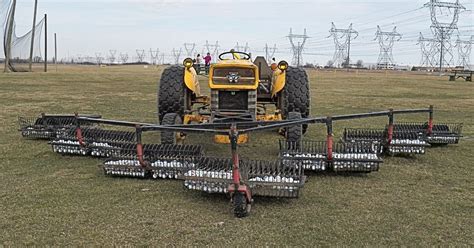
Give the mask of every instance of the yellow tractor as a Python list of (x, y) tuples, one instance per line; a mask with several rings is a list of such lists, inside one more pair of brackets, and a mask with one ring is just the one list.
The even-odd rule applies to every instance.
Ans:
[[(233, 50), (220, 54), (218, 62), (210, 66), (208, 85), (211, 92), (210, 96), (201, 95), (200, 85), (192, 58), (184, 59), (183, 66), (177, 65), (166, 68), (163, 73), (159, 84), (158, 101), (158, 109), (160, 124), (165, 125), (215, 123), (278, 121), (282, 120), (306, 118), (310, 115), (310, 92), (308, 76), (304, 70), (300, 68), (289, 67), (287, 62), (281, 61), (276, 68), (271, 68), (263, 57), (257, 57), (253, 62), (249, 54)], [(285, 128), (284, 134), (288, 141), (297, 142), (306, 131), (307, 125)], [(170, 132), (161, 132), (161, 140), (162, 144), (180, 144), (186, 136), (182, 133)], [(218, 143), (229, 143), (229, 137), (225, 135), (215, 135), (214, 141)], [(248, 135), (240, 135), (238, 142), (245, 144), (248, 140)]]

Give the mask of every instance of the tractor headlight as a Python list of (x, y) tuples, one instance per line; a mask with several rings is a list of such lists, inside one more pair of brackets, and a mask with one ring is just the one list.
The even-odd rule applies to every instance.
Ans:
[(187, 58), (183, 61), (183, 64), (187, 69), (191, 68), (194, 64), (193, 60), (191, 58)]
[(283, 71), (287, 70), (289, 66), (287, 62), (286, 61), (282, 61), (278, 64), (278, 68)]

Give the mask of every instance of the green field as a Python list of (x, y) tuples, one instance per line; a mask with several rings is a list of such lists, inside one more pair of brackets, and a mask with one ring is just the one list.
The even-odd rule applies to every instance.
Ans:
[[(379, 172), (367, 175), (345, 176), (311, 174), (300, 198), (291, 200), (263, 199), (257, 198), (250, 217), (243, 219), (234, 219), (227, 196), (212, 196), (186, 190), (180, 181), (161, 181), (113, 178), (104, 176), (96, 159), (61, 156), (52, 152), (47, 142), (24, 140), (17, 131), (17, 116), (35, 116), (42, 112), (51, 113), (98, 113), (107, 118), (156, 123), (156, 95), (157, 85), (162, 69), (137, 67), (59, 67), (57, 72), (27, 74), (0, 74), (0, 220), (0, 246), (49, 245), (95, 246), (130, 245), (177, 246), (312, 246), (320, 245), (382, 246), (431, 246), (435, 245), (474, 246), (474, 84), (462, 81), (448, 82), (447, 76), (419, 75), (408, 73), (328, 72), (310, 71), (313, 116), (384, 110), (391, 108), (424, 108), (432, 104), (436, 107), (435, 122), (464, 122), (464, 140), (458, 145), (430, 149), (426, 155), (414, 157), (387, 157)], [(275, 143), (279, 138), (273, 131), (251, 136), (251, 142), (241, 147), (241, 153), (247, 158), (276, 159), (279, 150)], [(211, 143), (211, 136), (189, 135), (188, 143), (203, 144), (208, 154), (224, 156), (229, 154), (229, 147)], [(340, 136), (343, 127), (383, 127), (388, 120), (383, 118), (336, 123), (335, 136)], [(324, 138), (325, 126), (313, 126), (306, 136), (307, 140)], [(397, 117), (397, 121), (426, 121), (427, 115)]]

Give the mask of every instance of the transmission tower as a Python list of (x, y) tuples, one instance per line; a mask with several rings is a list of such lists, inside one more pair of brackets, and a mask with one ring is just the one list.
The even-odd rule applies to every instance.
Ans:
[(194, 51), (196, 47), (196, 44), (194, 43), (184, 43), (184, 47), (186, 51), (186, 56), (189, 58), (193, 58), (194, 56)]
[(120, 53), (120, 59), (122, 63), (122, 64), (126, 64), (129, 58), (129, 57), (128, 53)]
[(172, 53), (174, 59), (174, 63), (177, 64), (181, 63), (180, 62), (180, 58), (182, 53), (182, 48), (181, 48), (178, 50), (177, 50), (173, 48)]
[(204, 48), (207, 52), (208, 53), (210, 53), (212, 57), (214, 62), (216, 62), (217, 58), (216, 59), (217, 55), (218, 57), (219, 51), (220, 46), (217, 40), (215, 44), (216, 45), (211, 45), (208, 41), (207, 39)]
[(234, 46), (235, 51), (237, 51), (247, 53), (250, 51), (250, 48), (247, 41), (245, 45), (246, 46), (240, 45), (239, 44), (237, 41), (235, 48)]
[(266, 53), (265, 57), (267, 61), (267, 63), (271, 63), (277, 50), (277, 48), (276, 43), (273, 47), (269, 47), (268, 44), (266, 44), (264, 49), (265, 51), (265, 55)]
[(335, 51), (333, 59), (334, 64), (339, 67), (350, 67), (350, 56), (351, 42), (356, 39), (359, 35), (357, 31), (353, 29), (353, 24), (351, 23), (348, 29), (337, 29), (334, 23), (332, 23), (332, 27), (329, 32), (330, 32), (330, 37), (332, 36), (334, 40), (335, 46)]
[(433, 67), (436, 63), (437, 62), (433, 62), (434, 54), (437, 54), (437, 50), (436, 43), (437, 43), (436, 39), (430, 38), (425, 38), (421, 32), (420, 32), (418, 41), (418, 45), (420, 45), (421, 50), (421, 54), (422, 56), (420, 65), (423, 67), (428, 67), (426, 68)]
[(470, 40), (461, 40), (459, 36), (456, 42), (456, 46), (458, 49), (458, 55), (459, 59), (458, 64), (459, 66), (463, 66), (465, 70), (469, 70), (470, 68), (470, 58), (472, 47), (473, 42), (474, 44), (474, 35), (470, 37)]
[(116, 59), (116, 55), (117, 51), (115, 50), (109, 50), (109, 55), (108, 59), (111, 65), (112, 64), (114, 63)]
[(401, 41), (402, 35), (397, 32), (395, 26), (391, 32), (385, 32), (381, 30), (380, 26), (377, 26), (377, 30), (375, 40), (378, 40), (380, 48), (380, 52), (379, 57), (377, 63), (377, 69), (391, 69), (395, 67), (395, 62), (393, 56), (393, 48), (395, 41)]
[(160, 59), (159, 63), (162, 65), (165, 64), (165, 55), (166, 54), (162, 53), (159, 59)]
[(307, 34), (306, 29), (304, 29), (304, 34), (293, 34), (292, 30), (290, 27), (290, 32), (288, 36), (291, 46), (292, 46), (293, 58), (292, 64), (297, 66), (298, 67), (302, 65), (303, 63), (303, 59), (302, 55), (306, 41), (310, 38)]
[(97, 65), (102, 65), (103, 58), (101, 54), (102, 53), (95, 53), (96, 61)]
[[(458, 0), (454, 2), (441, 2), (437, 0), (431, 0), (423, 6), (430, 9), (431, 19), (431, 27), (435, 38), (437, 42), (437, 52), (436, 56), (439, 55), (439, 59), (437, 64), (441, 73), (443, 66), (449, 66), (453, 64), (454, 58), (452, 49), (453, 47), (451, 40), (451, 37), (454, 31), (457, 30), (457, 24), (461, 10), (465, 10), (465, 7), (460, 4)], [(440, 19), (437, 17), (441, 17)]]
[(146, 54), (145, 55), (145, 50), (141, 49), (136, 49), (137, 56), (138, 62), (138, 63), (142, 63), (144, 61)]
[(83, 56), (80, 54), (79, 54), (75, 57), (77, 58), (76, 61), (77, 64), (82, 64), (83, 60)]
[(150, 54), (151, 62), (153, 65), (157, 65), (157, 61), (159, 56), (159, 49), (153, 50), (154, 49), (150, 49)]

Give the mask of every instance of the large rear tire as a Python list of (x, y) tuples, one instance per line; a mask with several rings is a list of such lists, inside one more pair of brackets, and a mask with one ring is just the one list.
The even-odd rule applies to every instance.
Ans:
[[(296, 125), (286, 128), (286, 131), (285, 136), (289, 146), (288, 148), (292, 150), (298, 150), (301, 146), (302, 137), (303, 133), (303, 125)], [(302, 119), (302, 117), (301, 113), (297, 112), (290, 112), (288, 115), (288, 120), (297, 120)]]
[[(182, 143), (181, 135), (182, 134), (178, 132), (166, 131), (162, 131), (161, 134), (161, 144), (168, 145), (173, 145)], [(162, 125), (178, 125), (183, 123), (182, 119), (181, 118), (178, 114), (174, 113), (166, 113), (162, 120)]]
[[(289, 67), (286, 73), (286, 83), (284, 89), (280, 92), (278, 101), (279, 107), (282, 111), (283, 117), (285, 119), (289, 119), (289, 112), (297, 112), (301, 113), (301, 118), (307, 118), (310, 114), (311, 102), (309, 82), (307, 74), (305, 70), (301, 68), (293, 67)], [(306, 123), (303, 127), (303, 134), (306, 133), (308, 125)]]
[(158, 98), (158, 108), (159, 120), (162, 125), (164, 117), (167, 113), (174, 113), (178, 114), (181, 119), (184, 117), (185, 111), (191, 109), (193, 93), (186, 86), (184, 82), (184, 66), (174, 65), (165, 69), (162, 74), (159, 85)]

